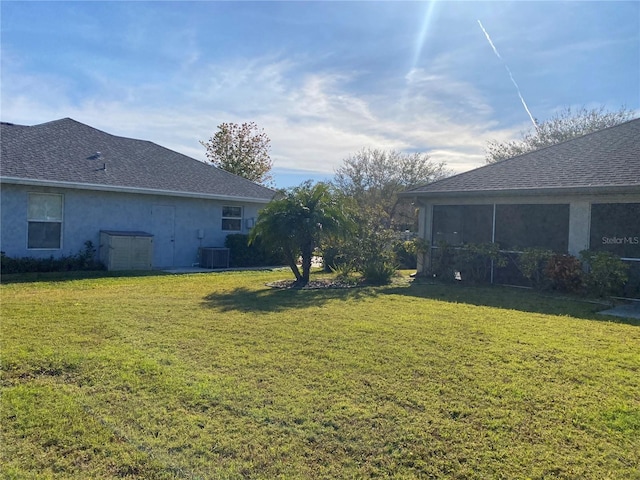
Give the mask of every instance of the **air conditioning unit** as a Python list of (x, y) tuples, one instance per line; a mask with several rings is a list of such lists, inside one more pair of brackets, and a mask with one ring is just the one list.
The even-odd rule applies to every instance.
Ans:
[(199, 266), (202, 268), (214, 269), (221, 268), (229, 268), (230, 251), (228, 248), (216, 247), (203, 247), (199, 249)]

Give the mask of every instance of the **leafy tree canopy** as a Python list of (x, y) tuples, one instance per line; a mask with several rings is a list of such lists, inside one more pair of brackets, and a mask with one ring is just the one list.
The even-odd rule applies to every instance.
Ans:
[(343, 165), (336, 170), (333, 182), (342, 194), (352, 198), (362, 211), (377, 212), (378, 222), (384, 227), (404, 228), (414, 222), (414, 213), (408, 204), (399, 201), (398, 194), (404, 190), (431, 182), (449, 175), (444, 162), (433, 162), (426, 153), (405, 153), (375, 149), (363, 149), (343, 160)]
[[(262, 244), (282, 252), (298, 283), (302, 285), (307, 284), (309, 280), (312, 256), (316, 247), (320, 246), (322, 240), (332, 235), (346, 234), (352, 227), (352, 223), (343, 203), (330, 185), (323, 183), (313, 184), (308, 181), (299, 186), (281, 191), (281, 195), (260, 211), (255, 225), (250, 234), (250, 243), (260, 238)], [(302, 257), (302, 271), (298, 268), (297, 261)]]
[(271, 184), (272, 180), (271, 174), (272, 162), (269, 155), (270, 145), (270, 138), (253, 122), (239, 124), (233, 123), (223, 123), (217, 126), (218, 130), (207, 142), (199, 141), (206, 149), (206, 155), (208, 159), (214, 166), (252, 181), (266, 185)]
[(628, 110), (624, 107), (617, 111), (606, 111), (604, 106), (588, 110), (585, 106), (575, 111), (568, 107), (560, 111), (549, 119), (543, 122), (536, 121), (536, 127), (522, 133), (522, 139), (503, 142), (489, 141), (486, 150), (486, 163), (492, 163), (560, 143), (605, 128), (617, 125), (634, 118), (634, 112)]

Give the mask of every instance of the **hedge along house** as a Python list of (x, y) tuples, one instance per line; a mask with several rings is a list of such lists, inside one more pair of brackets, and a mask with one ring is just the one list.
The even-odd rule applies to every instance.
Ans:
[(549, 147), (488, 165), (405, 192), (402, 196), (411, 197), (419, 208), (419, 236), (429, 242), (430, 248), (419, 260), (418, 273), (430, 273), (439, 245), (460, 246), (464, 244), (497, 243), (501, 251), (510, 257), (509, 266), (504, 268), (491, 267), (490, 280), (495, 283), (522, 284), (523, 278), (518, 274), (515, 259), (524, 248), (538, 247), (577, 256), (582, 250), (609, 251), (630, 264), (632, 279), (627, 294), (640, 298), (640, 137), (640, 118)]
[(151, 249), (140, 253), (140, 261), (131, 263), (134, 268), (161, 268), (191, 266), (199, 262), (199, 247), (222, 247), (228, 233), (248, 233), (258, 212), (274, 195), (274, 191), (151, 142), (111, 135), (71, 119), (67, 118), (33, 126), (24, 126), (5, 123), (1, 124), (1, 249), (7, 256), (44, 258), (74, 255), (83, 249), (87, 240), (97, 247), (103, 243), (100, 258), (106, 258), (104, 249), (112, 247), (111, 236), (125, 242), (137, 241), (139, 246), (151, 245)]

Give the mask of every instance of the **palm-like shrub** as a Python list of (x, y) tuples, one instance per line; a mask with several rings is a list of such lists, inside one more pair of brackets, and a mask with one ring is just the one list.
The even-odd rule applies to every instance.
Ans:
[[(344, 235), (352, 229), (352, 222), (338, 196), (332, 190), (330, 186), (324, 183), (313, 184), (309, 181), (297, 187), (281, 191), (279, 197), (273, 200), (259, 213), (258, 218), (249, 238), (250, 243), (260, 238), (262, 244), (282, 253), (288, 265), (294, 274), (298, 283), (304, 286), (309, 280), (312, 257), (315, 249), (319, 247), (324, 237)], [(297, 260), (302, 258), (302, 270), (298, 267)]]

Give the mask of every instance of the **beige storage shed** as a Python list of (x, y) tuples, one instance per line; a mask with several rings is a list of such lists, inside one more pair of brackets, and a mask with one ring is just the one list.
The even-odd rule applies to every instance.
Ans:
[(145, 232), (137, 231), (101, 231), (99, 253), (100, 259), (104, 264), (108, 270), (151, 270), (153, 259), (153, 235)]

